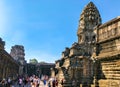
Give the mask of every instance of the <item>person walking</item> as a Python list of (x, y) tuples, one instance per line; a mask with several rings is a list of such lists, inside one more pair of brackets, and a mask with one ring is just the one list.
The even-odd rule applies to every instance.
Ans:
[(55, 87), (55, 80), (53, 80), (52, 85), (54, 87)]
[(19, 78), (19, 87), (23, 87), (22, 86), (23, 81), (22, 78)]
[(72, 82), (72, 87), (76, 87), (76, 81), (74, 79)]

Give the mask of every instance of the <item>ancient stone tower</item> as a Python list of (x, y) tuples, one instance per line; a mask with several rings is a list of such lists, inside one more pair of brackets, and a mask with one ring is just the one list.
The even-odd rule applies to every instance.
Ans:
[(22, 60), (26, 59), (24, 58), (25, 54), (24, 51), (24, 47), (20, 45), (14, 45), (16, 46), (12, 46), (12, 48), (10, 54), (16, 61), (17, 59), (17, 61), (22, 59)]
[(19, 73), (20, 75), (23, 74), (23, 70), (25, 63), (25, 58), (24, 47), (21, 45), (14, 45), (16, 46), (12, 46), (12, 48), (10, 54), (20, 65), (19, 69)]
[(78, 43), (81, 44), (82, 44), (82, 47), (83, 45), (86, 52), (84, 53), (87, 55), (91, 55), (92, 54), (92, 50), (90, 50), (94, 47), (91, 45), (95, 42), (95, 38), (96, 36), (94, 32), (93, 34), (94, 28), (94, 27), (99, 26), (101, 23), (101, 18), (99, 12), (96, 7), (91, 1), (83, 10), (80, 16), (79, 24), (77, 33), (78, 39)]
[[(78, 38), (78, 42), (76, 42), (69, 48), (67, 47), (62, 53), (62, 57), (61, 59), (56, 61), (56, 67), (50, 71), (52, 71), (52, 77), (55, 77), (59, 82), (59, 83), (64, 80), (63, 85), (59, 84), (59, 86), (58, 87), (119, 87), (120, 85), (120, 16), (117, 17), (103, 24), (101, 22), (101, 18), (99, 12), (96, 7), (91, 1), (83, 10), (80, 16), (79, 24), (77, 34)], [(73, 85), (74, 82), (74, 86)]]

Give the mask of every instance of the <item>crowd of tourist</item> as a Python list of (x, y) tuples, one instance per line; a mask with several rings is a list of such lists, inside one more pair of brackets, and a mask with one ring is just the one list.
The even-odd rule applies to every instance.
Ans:
[(0, 82), (0, 87), (57, 87), (58, 85), (58, 81), (54, 78), (49, 78), (49, 77), (45, 75), (40, 78), (38, 76), (32, 75), (34, 76), (28, 76), (26, 77), (20, 76), (16, 79), (12, 80), (10, 77), (6, 79), (5, 78), (1, 81)]

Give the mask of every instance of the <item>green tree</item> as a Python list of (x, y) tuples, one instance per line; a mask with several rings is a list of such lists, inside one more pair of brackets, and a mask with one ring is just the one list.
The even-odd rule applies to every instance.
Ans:
[(34, 59), (30, 59), (29, 62), (29, 63), (33, 64), (37, 64), (38, 63), (37, 59), (33, 58)]

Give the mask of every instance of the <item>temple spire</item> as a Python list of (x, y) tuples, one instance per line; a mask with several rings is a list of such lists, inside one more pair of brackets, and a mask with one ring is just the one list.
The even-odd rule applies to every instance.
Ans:
[[(101, 24), (101, 18), (99, 12), (97, 8), (94, 4), (93, 2), (89, 2), (88, 5), (85, 6), (80, 16), (79, 24), (77, 33), (78, 37), (78, 43), (81, 43), (85, 41), (85, 39), (88, 39), (89, 36), (90, 37), (91, 37), (90, 34), (88, 36), (88, 33), (91, 33), (93, 32), (94, 27)], [(87, 37), (87, 38), (84, 38), (86, 37)], [(87, 36), (86, 35), (87, 33)]]

